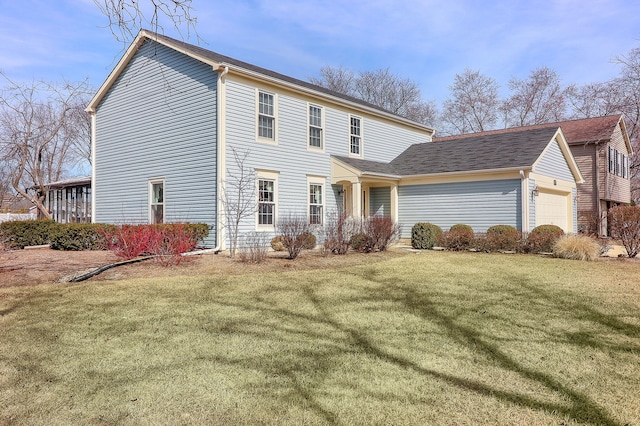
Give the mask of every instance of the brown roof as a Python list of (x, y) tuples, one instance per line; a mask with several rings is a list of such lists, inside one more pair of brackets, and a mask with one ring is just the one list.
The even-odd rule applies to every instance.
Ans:
[(593, 142), (608, 141), (611, 137), (615, 128), (622, 118), (621, 114), (592, 118), (565, 121), (513, 128), (501, 129), (469, 134), (433, 138), (433, 142), (437, 142), (455, 140), (463, 138), (508, 133), (531, 129), (552, 127), (554, 128), (561, 127), (563, 133), (568, 143), (572, 144)]

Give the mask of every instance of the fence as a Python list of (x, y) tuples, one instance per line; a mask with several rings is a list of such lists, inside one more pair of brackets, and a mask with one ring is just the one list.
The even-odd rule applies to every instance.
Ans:
[(37, 219), (37, 215), (35, 213), (27, 214), (2, 213), (0, 213), (0, 223), (8, 221), (25, 220), (35, 220)]

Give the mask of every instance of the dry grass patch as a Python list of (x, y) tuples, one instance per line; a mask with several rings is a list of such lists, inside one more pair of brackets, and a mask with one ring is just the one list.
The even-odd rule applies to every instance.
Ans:
[(216, 274), (3, 289), (0, 299), (0, 423), (33, 424), (169, 424), (572, 424), (617, 425), (637, 423), (640, 418), (640, 273), (638, 264), (611, 262), (582, 263), (532, 256), (424, 252), (374, 263), (368, 255), (362, 265), (280, 273)]

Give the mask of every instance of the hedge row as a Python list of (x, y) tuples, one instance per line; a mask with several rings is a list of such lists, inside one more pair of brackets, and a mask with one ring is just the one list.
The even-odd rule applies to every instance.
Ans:
[[(103, 250), (106, 246), (105, 236), (112, 233), (117, 227), (116, 225), (79, 223), (61, 224), (51, 220), (36, 220), (34, 221), (12, 221), (0, 223), (0, 244), (12, 249), (21, 249), (27, 246), (32, 246), (50, 244), (52, 249), (69, 251), (90, 250)], [(197, 223), (199, 224), (185, 224), (188, 230), (198, 242), (202, 242), (208, 235), (209, 229), (207, 224)], [(140, 227), (153, 226), (160, 229), (171, 228), (175, 224), (165, 224), (161, 225), (135, 225)]]
[(429, 223), (417, 223), (412, 227), (411, 246), (418, 249), (430, 249), (436, 246), (444, 247), (445, 249), (457, 251), (462, 250), (475, 250), (488, 252), (495, 251), (512, 251), (529, 253), (552, 252), (555, 241), (564, 234), (561, 228), (554, 225), (544, 225), (536, 227), (528, 234), (520, 232), (510, 225), (496, 225), (487, 229), (486, 233), (475, 233), (470, 226), (463, 224), (455, 224), (447, 231), (443, 231), (439, 226)]

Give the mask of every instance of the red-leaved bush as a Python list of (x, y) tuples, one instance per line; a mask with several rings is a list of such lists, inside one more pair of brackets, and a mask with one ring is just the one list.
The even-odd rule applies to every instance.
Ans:
[(179, 264), (183, 258), (180, 254), (191, 251), (197, 246), (198, 238), (188, 224), (180, 223), (173, 224), (153, 225), (121, 225), (105, 230), (104, 235), (107, 249), (113, 251), (117, 257), (127, 260), (144, 255), (156, 256), (157, 261), (163, 265)]

